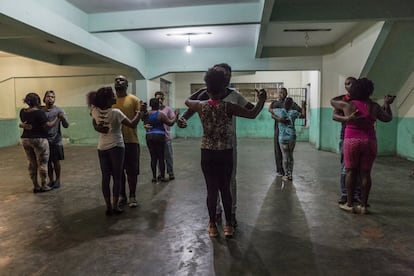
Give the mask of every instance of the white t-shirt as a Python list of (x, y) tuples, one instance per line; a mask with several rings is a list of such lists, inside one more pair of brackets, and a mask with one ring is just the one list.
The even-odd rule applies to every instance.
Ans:
[(124, 143), (122, 133), (122, 121), (127, 117), (119, 109), (115, 108), (110, 108), (103, 110), (94, 106), (91, 113), (92, 116), (95, 120), (97, 124), (101, 124), (105, 127), (109, 128), (109, 133), (100, 133), (99, 136), (98, 147), (97, 145), (98, 150), (106, 150), (110, 149), (114, 147), (124, 147)]

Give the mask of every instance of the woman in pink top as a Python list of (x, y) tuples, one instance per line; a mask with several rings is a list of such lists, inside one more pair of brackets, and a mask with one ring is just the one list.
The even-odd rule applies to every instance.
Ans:
[(392, 96), (386, 96), (382, 107), (377, 103), (372, 101), (370, 98), (374, 90), (373, 82), (365, 78), (357, 80), (352, 86), (349, 92), (350, 98), (349, 102), (343, 101), (340, 96), (331, 100), (331, 105), (336, 109), (342, 110), (346, 119), (346, 124), (344, 142), (344, 156), (346, 172), (347, 203), (340, 205), (340, 208), (346, 211), (353, 212), (353, 196), (357, 176), (360, 175), (362, 198), (361, 206), (357, 206), (357, 210), (362, 213), (367, 213), (368, 198), (371, 186), (371, 170), (377, 154), (377, 144), (375, 127), (375, 123), (377, 119), (384, 122), (390, 122), (392, 119), (392, 114), (390, 106), (394, 99)]

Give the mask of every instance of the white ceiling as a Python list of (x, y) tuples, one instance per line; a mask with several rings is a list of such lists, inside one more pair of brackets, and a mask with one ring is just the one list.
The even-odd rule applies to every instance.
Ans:
[(191, 0), (125, 0), (66, 0), (76, 6), (87, 13), (98, 13), (120, 11), (142, 10), (147, 9), (152, 9), (171, 8), (191, 6), (216, 5), (214, 4), (250, 3), (259, 2), (259, 0)]
[[(183, 48), (187, 44), (188, 36), (167, 36), (166, 33), (180, 33), (211, 32), (211, 35), (190, 36), (192, 46), (204, 48), (241, 47), (254, 47), (258, 40), (260, 29), (260, 22), (253, 24), (248, 24), (204, 26), (180, 28), (162, 28), (147, 30), (121, 31), (122, 34), (146, 49), (156, 49)], [(271, 23), (268, 27), (268, 32), (270, 35), (265, 36), (264, 42), (264, 46), (279, 47), (303, 47), (305, 44), (305, 32), (291, 32), (287, 33), (282, 30), (287, 29), (298, 29), (331, 28), (330, 32), (309, 32), (309, 46), (320, 46), (334, 43), (337, 39), (351, 30), (358, 24), (355, 22), (322, 22), (318, 23)], [(97, 13), (110, 13), (124, 11), (132, 11), (147, 10), (149, 13), (153, 9), (175, 8), (197, 6), (202, 10), (202, 6), (211, 5), (230, 4), (237, 5), (243, 3), (259, 3), (261, 0), (229, 0), (225, 1), (219, 0), (130, 0), (67, 0), (67, 1), (86, 13), (94, 14)], [(243, 15), (240, 16), (242, 22)]]
[[(391, 0), (277, 0), (115, 0), (66, 0), (66, 2), (90, 16), (88, 20), (97, 24), (88, 30), (93, 36), (112, 32), (121, 34), (146, 49), (173, 49), (184, 48), (188, 42), (188, 36), (167, 36), (167, 34), (209, 32), (211, 35), (202, 35), (190, 36), (191, 46), (201, 48), (216, 48), (247, 47), (256, 49), (256, 58), (288, 57), (326, 54), (343, 41), (351, 41), (363, 28), (367, 28), (375, 22), (391, 19), (412, 18), (413, 0), (398, 0), (401, 5), (393, 5)], [(0, 14), (0, 50), (16, 54), (38, 53), (38, 57), (51, 55), (49, 63), (67, 56), (74, 56), (83, 62), (93, 63), (99, 61), (108, 62), (108, 58), (100, 56), (76, 45), (58, 38)], [(306, 29), (310, 31), (285, 32), (293, 29)], [(189, 10), (193, 11), (184, 17), (177, 16)], [(329, 29), (329, 31), (311, 31), (315, 29)], [(239, 12), (243, 6), (245, 12)], [(251, 11), (245, 8), (251, 6)], [(96, 20), (97, 16), (102, 21)]]
[(191, 45), (194, 47), (206, 48), (237, 47), (243, 46), (254, 47), (259, 30), (259, 24), (252, 24), (250, 25), (218, 26), (195, 27), (183, 28), (174, 28), (138, 31), (131, 31), (123, 32), (122, 34), (146, 49), (156, 49), (183, 48), (188, 42), (188, 36), (184, 35), (166, 35), (168, 34), (203, 33), (199, 35), (191, 35), (190, 38)]

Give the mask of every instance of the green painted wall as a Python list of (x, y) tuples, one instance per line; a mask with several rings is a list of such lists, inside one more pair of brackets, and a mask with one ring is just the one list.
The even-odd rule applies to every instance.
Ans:
[[(254, 120), (250, 119), (241, 118), (237, 117), (237, 136), (241, 138), (242, 137), (248, 137), (273, 138), (274, 134), (274, 122), (267, 110), (262, 110), (260, 114)], [(177, 137), (201, 137), (202, 133), (202, 127), (199, 118), (197, 114), (196, 114), (188, 120), (188, 128), (182, 129), (175, 127), (175, 133)], [(297, 131), (298, 141), (309, 141), (309, 128), (297, 126), (296, 129)], [(181, 108), (180, 112), (181, 114), (186, 110)]]
[[(70, 126), (66, 129), (62, 128), (62, 132), (63, 138), (68, 138), (71, 144), (97, 144), (99, 134), (94, 129), (92, 125), (92, 120), (89, 114), (89, 109), (85, 106), (80, 107), (66, 107), (64, 108), (67, 115)], [(139, 123), (138, 130), (139, 140), (141, 144), (145, 144), (145, 131), (143, 127), (142, 123)]]
[(320, 147), (320, 138), (319, 140), (320, 134), (320, 130), (319, 132), (320, 126), (319, 120), (320, 116), (320, 109), (318, 108), (313, 108), (309, 110), (310, 122), (311, 122), (309, 128), (309, 142), (315, 146), (318, 150)]
[[(71, 144), (97, 144), (98, 138), (98, 133), (93, 129), (89, 113), (89, 109), (84, 106), (79, 107), (64, 107), (70, 126), (66, 129), (62, 128), (62, 134), (64, 139), (68, 139)], [(237, 133), (238, 137), (249, 137), (272, 138), (274, 134), (273, 127), (273, 122), (267, 110), (263, 110), (256, 119), (252, 120), (243, 118), (237, 118)], [(20, 134), (16, 120), (0, 120), (0, 128), (5, 131), (0, 140), (0, 146), (7, 146), (17, 144)], [(201, 137), (202, 133), (202, 127), (198, 115), (194, 115), (188, 122), (188, 126), (185, 130), (175, 126), (171, 129), (174, 137)], [(305, 127), (297, 126), (298, 141), (309, 141), (309, 129)], [(138, 133), (141, 145), (145, 145), (145, 131), (141, 122), (138, 127)], [(179, 111), (183, 113), (184, 109)]]
[[(332, 120), (332, 108), (320, 108), (321, 120), (321, 137), (320, 142), (321, 146), (320, 149), (329, 151), (338, 152), (338, 144), (340, 136), (340, 124)], [(396, 151), (397, 132), (398, 122), (398, 118), (394, 118), (391, 122), (385, 123), (378, 121), (376, 128), (378, 144), (378, 155), (394, 155)]]
[(341, 124), (332, 120), (332, 115), (333, 109), (329, 107), (330, 108), (321, 108), (319, 112), (320, 114), (320, 149), (329, 151), (338, 152), (338, 145), (340, 137)]
[(0, 120), (0, 128), (1, 132), (0, 139), (0, 147), (10, 146), (12, 145), (16, 145), (20, 142), (19, 141), (20, 134), (18, 130), (18, 126), (17, 119), (4, 119)]
[(92, 120), (89, 114), (89, 108), (85, 106), (80, 107), (64, 107), (69, 123), (69, 129), (62, 128), (62, 134), (63, 138), (69, 138), (70, 144), (97, 144), (98, 138), (98, 133), (94, 129), (92, 125)]
[(387, 123), (382, 123), (384, 122), (377, 121), (376, 131), (378, 144), (378, 155), (384, 156), (389, 155), (395, 155), (396, 153), (397, 136), (398, 122), (398, 118), (394, 118), (391, 122)]
[[(378, 122), (377, 127), (378, 151), (378, 155), (390, 155), (397, 154), (409, 159), (414, 159), (414, 118), (406, 118), (402, 119), (394, 118), (392, 122), (388, 123)], [(320, 149), (329, 151), (338, 152), (338, 144), (340, 132), (340, 124), (332, 120), (332, 108), (311, 109), (310, 114), (311, 119), (310, 128), (297, 126), (298, 141), (310, 141), (320, 134)], [(80, 107), (64, 107), (71, 126), (67, 129), (63, 129), (63, 137), (69, 139), (70, 143), (75, 144), (97, 144), (98, 138), (98, 133), (94, 130), (92, 126), (88, 108), (84, 106)], [(238, 137), (248, 137), (273, 138), (273, 121), (268, 114), (267, 110), (263, 110), (256, 119), (252, 120), (241, 118), (237, 118), (237, 133)], [(20, 133), (16, 119), (0, 120), (0, 127), (2, 134), (0, 140), (0, 147), (15, 145), (19, 142)], [(201, 137), (202, 133), (202, 127), (197, 114), (189, 120), (187, 129), (180, 129), (174, 125), (172, 133), (176, 137)], [(138, 132), (141, 145), (145, 146), (145, 131), (141, 122), (138, 127)], [(314, 120), (320, 116), (320, 129), (319, 129), (317, 120)]]
[(410, 160), (414, 161), (414, 118), (401, 118), (403, 119), (399, 119), (397, 132), (398, 142), (396, 146), (397, 155), (404, 157)]

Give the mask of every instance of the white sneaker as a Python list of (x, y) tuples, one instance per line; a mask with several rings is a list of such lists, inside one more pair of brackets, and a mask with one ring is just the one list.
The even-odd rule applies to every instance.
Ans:
[(345, 211), (353, 213), (354, 211), (354, 210), (353, 206), (349, 206), (346, 202), (345, 204), (339, 204), (339, 208)]
[(357, 205), (355, 209), (356, 213), (363, 214), (368, 214), (368, 210), (367, 207), (363, 207), (362, 205)]
[(136, 199), (131, 197), (129, 201), (129, 206), (130, 208), (134, 208), (138, 206), (137, 200)]

